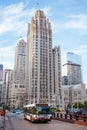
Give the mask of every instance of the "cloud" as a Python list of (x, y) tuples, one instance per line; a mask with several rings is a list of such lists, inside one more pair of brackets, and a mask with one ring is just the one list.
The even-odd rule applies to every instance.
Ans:
[[(33, 15), (34, 17), (34, 14), (36, 10), (35, 8), (29, 9), (31, 8), (26, 8), (26, 2), (25, 4), (22, 2), (21, 2), (17, 4), (13, 4), (5, 7), (0, 7), (0, 35), (2, 35), (8, 32), (18, 35), (24, 35), (22, 34), (26, 35), (28, 23), (30, 20)], [(50, 14), (49, 11), (50, 13), (50, 9), (49, 7), (45, 7), (44, 9), (43, 7), (43, 11), (44, 11), (46, 15)]]
[(50, 16), (49, 17), (52, 15), (51, 10), (52, 9), (48, 6), (46, 6), (46, 7), (42, 9), (45, 14), (46, 17)]
[(59, 19), (57, 20), (58, 19), (54, 20), (52, 18), (51, 22), (52, 28), (54, 35), (56, 32), (56, 34), (61, 31), (65, 31), (69, 30), (72, 31), (70, 30), (75, 31), (80, 35), (84, 35), (87, 34), (87, 14), (79, 14), (77, 15), (67, 15), (67, 17), (64, 16), (62, 21), (59, 21)]
[[(30, 21), (36, 10), (35, 8), (29, 9), (31, 8), (26, 8), (27, 4), (27, 2), (25, 3), (21, 2), (17, 4), (14, 4), (6, 6), (0, 6), (0, 34), (2, 37), (0, 40), (0, 64), (1, 62), (4, 66), (4, 68), (12, 68), (14, 63), (14, 62), (15, 47), (17, 42), (16, 40), (18, 36), (21, 36), (26, 37), (28, 22), (30, 22)], [(50, 9), (49, 7), (45, 7), (44, 9), (43, 7), (43, 11), (45, 12), (45, 15), (49, 15)], [(3, 47), (3, 46), (8, 44), (9, 45), (11, 43), (16, 43), (14, 44), (15, 46), (11, 46)], [(14, 37), (11, 37), (11, 40), (9, 34), (14, 35)]]
[(26, 5), (26, 3), (25, 5), (22, 1), (21, 3), (10, 5), (5, 7), (1, 7), (0, 10), (0, 35), (2, 35), (7, 32), (11, 32), (16, 34), (16, 35), (20, 34), (24, 33), (22, 34), (26, 33), (27, 28), (27, 24), (30, 17), (31, 17), (35, 10), (34, 8), (30, 10), (31, 9), (25, 9)]
[(1, 62), (4, 66), (4, 68), (10, 68), (8, 69), (13, 68), (14, 60), (14, 46), (9, 46), (7, 47), (0, 48), (0, 64)]
[(53, 35), (57, 34), (58, 36), (58, 32), (59, 33), (64, 30), (66, 29), (63, 23), (61, 21), (61, 23), (58, 21), (54, 21), (52, 20), (51, 22)]
[(76, 30), (81, 34), (87, 34), (87, 14), (77, 14), (79, 15), (74, 15), (68, 16), (69, 20), (64, 24), (65, 28), (71, 29), (75, 29)]
[(14, 62), (4, 61), (3, 64), (4, 65), (4, 69), (13, 69), (14, 67)]
[(57, 0), (59, 5), (70, 5), (78, 3), (77, 2), (76, 0), (72, 0), (74, 1), (70, 0), (66, 0), (68, 1), (62, 0)]
[(87, 44), (85, 44), (78, 46), (76, 49), (72, 50), (73, 49), (65, 51), (62, 53), (65, 54), (67, 52), (72, 52), (81, 56), (81, 59), (86, 60), (87, 60)]
[(10, 46), (6, 47), (0, 48), (0, 55), (4, 56), (2, 57), (13, 56), (14, 52), (14, 46)]
[[(79, 46), (78, 49), (75, 50), (78, 54), (83, 55), (81, 54), (86, 54), (87, 52), (87, 44), (86, 44)], [(83, 56), (86, 56), (87, 57), (86, 55)]]

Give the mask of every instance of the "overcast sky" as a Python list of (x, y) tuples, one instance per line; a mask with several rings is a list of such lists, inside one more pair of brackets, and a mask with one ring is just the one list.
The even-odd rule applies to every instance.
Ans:
[[(27, 31), (28, 21), (29, 23), (31, 19), (37, 9), (40, 9), (44, 11), (46, 16), (49, 20), (50, 21), (52, 26), (53, 40), (53, 47), (57, 45), (57, 46), (60, 45), (62, 54), (65, 52), (72, 52), (81, 56), (82, 62), (82, 68), (83, 80), (87, 85), (87, 0), (37, 0), (0, 0), (0, 64), (2, 64), (4, 65), (4, 69), (9, 69), (9, 68), (13, 69), (14, 63), (14, 53), (15, 47), (17, 43), (20, 36), (22, 36), (25, 40), (26, 42), (27, 35)], [(39, 3), (39, 5), (36, 4)]]

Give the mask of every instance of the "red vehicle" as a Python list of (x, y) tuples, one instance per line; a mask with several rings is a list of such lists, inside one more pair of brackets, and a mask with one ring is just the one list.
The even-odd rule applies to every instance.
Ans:
[(5, 116), (5, 106), (2, 104), (0, 104), (0, 114), (1, 116)]

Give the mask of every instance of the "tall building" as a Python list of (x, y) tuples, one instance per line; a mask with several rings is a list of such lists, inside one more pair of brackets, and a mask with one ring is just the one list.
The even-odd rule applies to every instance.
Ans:
[(13, 80), (13, 70), (9, 69), (5, 69), (3, 72), (3, 82), (2, 95), (2, 102), (9, 106), (11, 102), (11, 92)]
[(15, 51), (15, 60), (13, 74), (13, 90), (12, 88), (13, 92), (12, 90), (12, 95), (14, 98), (16, 106), (18, 105), (19, 106), (22, 104), (24, 103), (22, 102), (24, 99), (23, 94), (24, 96), (26, 92), (25, 83), (25, 75), (26, 63), (25, 65), (26, 61), (25, 63), (26, 59), (26, 43), (22, 37), (21, 36), (16, 46)]
[(54, 90), (54, 96), (55, 106), (58, 106), (60, 109), (62, 106), (62, 97), (61, 92), (62, 84), (62, 80), (61, 67), (61, 50), (59, 45), (58, 47), (56, 47), (52, 50), (53, 56), (53, 84), (54, 88), (53, 86)]
[(31, 103), (50, 103), (48, 104), (52, 105), (52, 100), (53, 90), (52, 85), (53, 87), (52, 69), (52, 35), (51, 25), (49, 21), (46, 17), (43, 11), (39, 10), (38, 9), (35, 13), (35, 17), (34, 15), (31, 20), (31, 23), (28, 24), (27, 44), (27, 64), (26, 72), (27, 76), (26, 83), (28, 95), (28, 102)]
[(81, 57), (79, 55), (69, 52), (68, 53), (63, 55), (62, 60), (62, 71), (63, 81), (63, 85), (74, 85), (82, 83), (82, 79), (81, 64)]
[(3, 66), (4, 65), (0, 64), (0, 81), (2, 81), (3, 77)]
[(3, 66), (4, 65), (0, 64), (0, 104), (2, 101), (1, 102), (2, 98), (2, 89), (3, 85), (2, 87), (3, 83)]
[(64, 85), (62, 88), (62, 95), (64, 98), (63, 102), (62, 100), (63, 108), (64, 109), (66, 110), (68, 105), (68, 104), (72, 104), (73, 102), (73, 104), (77, 102), (85, 103), (83, 102), (86, 101), (87, 101), (86, 87), (85, 84), (82, 83), (82, 84), (71, 85), (71, 87), (67, 87), (67, 85)]

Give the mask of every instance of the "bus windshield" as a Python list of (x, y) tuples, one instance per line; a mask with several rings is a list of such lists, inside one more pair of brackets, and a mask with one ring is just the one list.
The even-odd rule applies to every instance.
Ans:
[(50, 108), (47, 106), (40, 106), (42, 107), (38, 106), (36, 108), (37, 113), (40, 114), (50, 114)]

